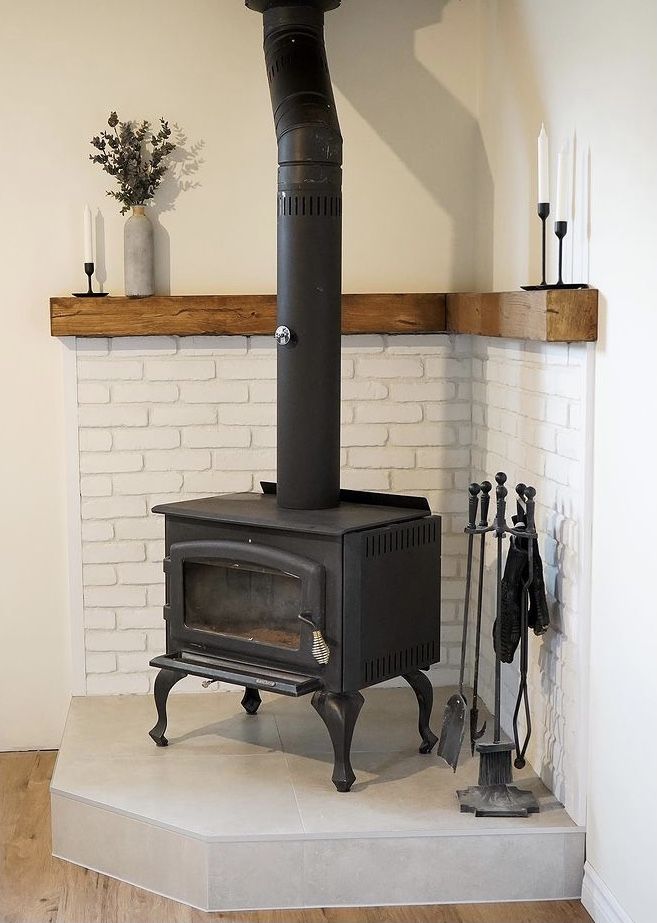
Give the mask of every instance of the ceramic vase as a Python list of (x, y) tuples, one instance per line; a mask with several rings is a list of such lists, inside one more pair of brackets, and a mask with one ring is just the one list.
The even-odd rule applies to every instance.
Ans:
[(125, 294), (130, 297), (145, 297), (154, 294), (154, 254), (153, 227), (145, 211), (145, 207), (141, 205), (132, 207), (132, 214), (125, 223), (124, 230), (124, 276)]

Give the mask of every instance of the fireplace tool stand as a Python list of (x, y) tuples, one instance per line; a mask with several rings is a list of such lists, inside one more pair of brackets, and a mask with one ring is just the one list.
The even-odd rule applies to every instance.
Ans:
[[(525, 817), (540, 810), (538, 803), (531, 791), (519, 789), (512, 784), (512, 752), (517, 744), (502, 735), (501, 724), (502, 605), (502, 572), (503, 542), (505, 535), (516, 536), (527, 540), (528, 548), (532, 549), (536, 533), (534, 518), (535, 488), (518, 485), (518, 493), (526, 502), (526, 522), (518, 524), (523, 528), (509, 526), (506, 521), (506, 474), (499, 472), (496, 476), (496, 517), (491, 527), (477, 527), (474, 531), (484, 536), (489, 532), (494, 532), (497, 545), (497, 567), (495, 641), (494, 726), (493, 740), (481, 740), (475, 745), (480, 759), (478, 785), (457, 792), (462, 812), (474, 813), (477, 817)], [(514, 733), (517, 741), (517, 717), (522, 696), (528, 712), (526, 677), (527, 642), (525, 638), (521, 648), (521, 682), (514, 718)], [(533, 557), (530, 549), (528, 578), (522, 590), (521, 632), (527, 633), (528, 588), (533, 578)], [(529, 724), (525, 742), (516, 762), (517, 766), (524, 765), (524, 756), (532, 729)], [(522, 752), (522, 765), (518, 762)]]

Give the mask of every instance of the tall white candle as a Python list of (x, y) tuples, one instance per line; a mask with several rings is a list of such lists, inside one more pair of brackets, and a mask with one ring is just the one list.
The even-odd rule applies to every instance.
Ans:
[(568, 205), (569, 181), (569, 155), (568, 142), (565, 142), (558, 155), (557, 168), (557, 198), (555, 216), (555, 221), (567, 221), (569, 212)]
[(88, 204), (84, 208), (84, 263), (90, 263), (94, 262), (93, 253), (92, 230), (92, 218), (91, 211)]
[(549, 194), (549, 141), (543, 122), (538, 138), (538, 203), (547, 203), (550, 201)]

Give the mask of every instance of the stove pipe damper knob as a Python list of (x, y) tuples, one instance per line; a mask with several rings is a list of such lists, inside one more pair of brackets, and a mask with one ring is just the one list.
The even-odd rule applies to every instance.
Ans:
[(265, 56), (278, 148), (277, 288), (277, 343), (285, 348), (277, 349), (277, 503), (284, 508), (309, 510), (336, 507), (339, 503), (340, 473), (340, 416), (342, 143), (324, 45), (324, 12), (339, 6), (339, 0), (246, 0), (246, 6), (263, 14)]
[(293, 337), (292, 333), (288, 327), (283, 325), (279, 325), (276, 330), (274, 335), (276, 341), (279, 346), (285, 346), (289, 345)]

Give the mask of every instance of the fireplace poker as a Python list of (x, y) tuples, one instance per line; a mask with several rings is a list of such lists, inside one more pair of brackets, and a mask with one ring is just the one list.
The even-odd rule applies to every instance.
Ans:
[(480, 730), (478, 727), (478, 688), (481, 630), (485, 560), (485, 540), (488, 527), (488, 513), (490, 501), (490, 493), (492, 486), (488, 480), (484, 480), (481, 485), (480, 521), (477, 527), (481, 532), (478, 591), (476, 624), (475, 631), (475, 645), (473, 679), (473, 691), (472, 706), (470, 712), (470, 732), (471, 754), (474, 755), (475, 742), (483, 736), (487, 725), (485, 720)]
[(465, 530), (468, 534), (467, 564), (460, 667), (458, 692), (450, 696), (445, 709), (437, 753), (456, 772), (459, 756), (463, 741), (467, 708), (463, 687), (467, 649), (467, 640), (471, 584), (474, 537), (477, 526), (476, 520), (480, 485), (473, 483), (469, 486), (468, 524)]

